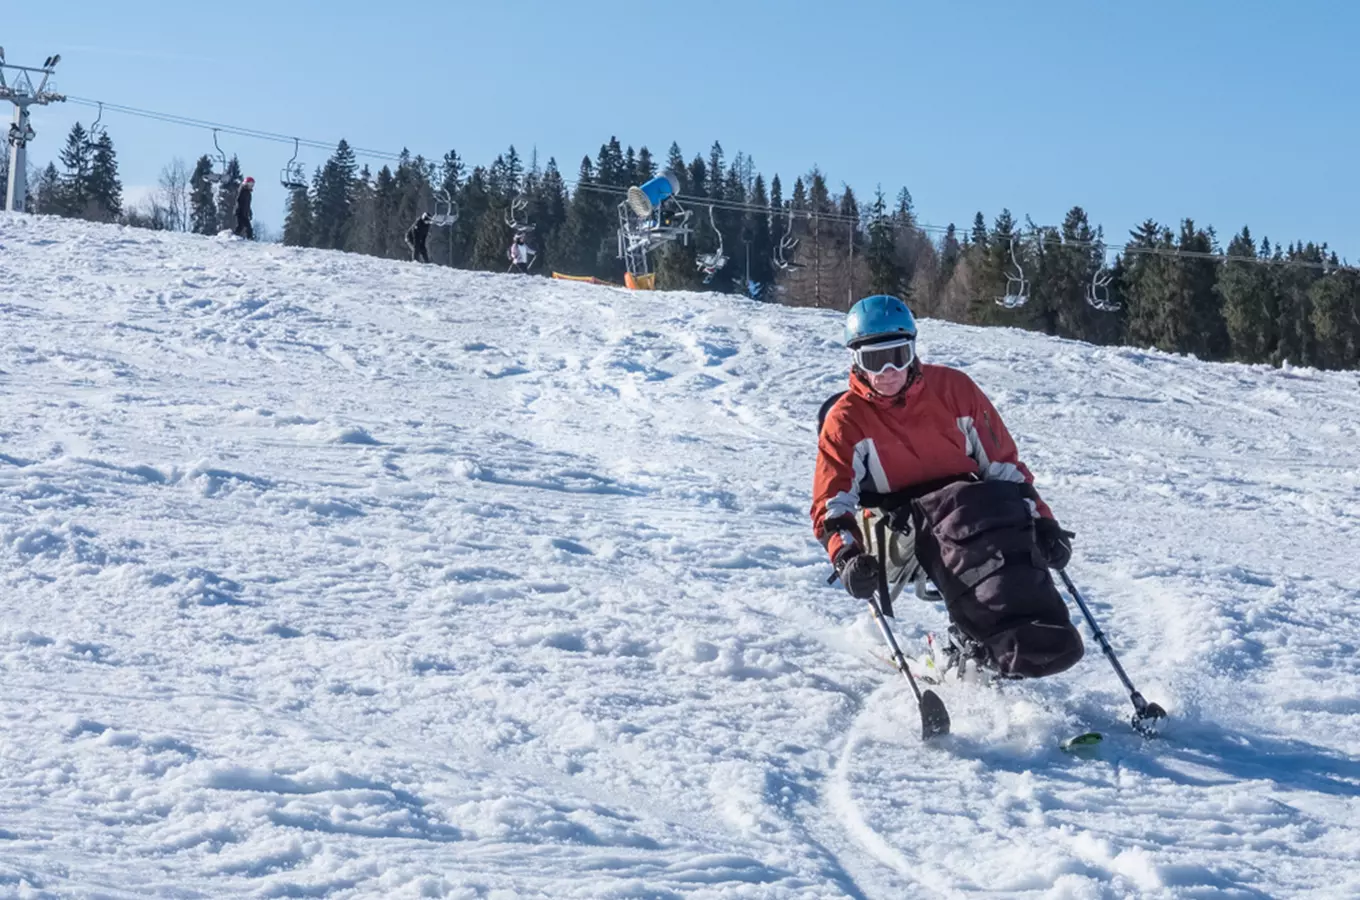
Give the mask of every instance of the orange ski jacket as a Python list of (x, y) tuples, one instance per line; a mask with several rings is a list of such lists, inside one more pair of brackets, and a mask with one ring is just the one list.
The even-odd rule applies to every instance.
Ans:
[[(862, 491), (886, 494), (930, 482), (968, 475), (987, 477), (994, 464), (1011, 464), (1028, 485), (1034, 483), (1032, 474), (1019, 459), (1016, 444), (993, 405), (966, 373), (949, 367), (923, 364), (919, 375), (903, 393), (891, 398), (876, 394), (865, 381), (852, 371), (849, 390), (830, 408), (821, 429), (815, 472), (811, 515), (814, 532), (833, 560), (848, 540), (862, 541), (856, 520)], [(1035, 505), (1039, 514), (1052, 519), (1051, 511), (1040, 498)]]

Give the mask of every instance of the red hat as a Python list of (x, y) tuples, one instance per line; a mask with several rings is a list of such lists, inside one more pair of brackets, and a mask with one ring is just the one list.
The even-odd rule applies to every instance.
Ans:
[(255, 182), (255, 178), (248, 176), (244, 180), (244, 184), (253, 186)]

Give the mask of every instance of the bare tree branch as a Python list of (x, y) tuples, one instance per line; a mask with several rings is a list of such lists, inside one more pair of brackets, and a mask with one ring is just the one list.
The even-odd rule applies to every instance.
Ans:
[(190, 171), (183, 160), (177, 157), (162, 169), (159, 180), (159, 188), (156, 194), (154, 205), (159, 213), (166, 229), (177, 231), (187, 231), (189, 226), (189, 198), (191, 183)]

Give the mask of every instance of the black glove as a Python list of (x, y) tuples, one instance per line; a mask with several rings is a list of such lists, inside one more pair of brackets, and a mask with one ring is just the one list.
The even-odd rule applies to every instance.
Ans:
[(858, 599), (868, 599), (873, 597), (879, 585), (880, 569), (877, 560), (871, 555), (864, 552), (860, 547), (853, 545), (842, 550), (834, 564), (838, 575), (849, 593)]
[(1064, 530), (1056, 520), (1044, 517), (1035, 519), (1036, 543), (1041, 554), (1051, 568), (1063, 570), (1070, 560), (1072, 552), (1072, 538), (1076, 537), (1073, 532)]

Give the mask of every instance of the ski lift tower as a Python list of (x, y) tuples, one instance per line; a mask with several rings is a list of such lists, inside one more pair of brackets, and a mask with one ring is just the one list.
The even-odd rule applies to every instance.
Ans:
[[(8, 133), (10, 152), (7, 196), (5, 209), (22, 213), (25, 209), (27, 164), (26, 145), (37, 136), (29, 120), (29, 106), (66, 101), (65, 96), (47, 89), (48, 82), (60, 58), (59, 54), (48, 57), (40, 68), (11, 65), (5, 62), (4, 51), (0, 47), (0, 101), (9, 100), (15, 107), (13, 120)], [(35, 89), (29, 73), (40, 73), (42, 78)]]

